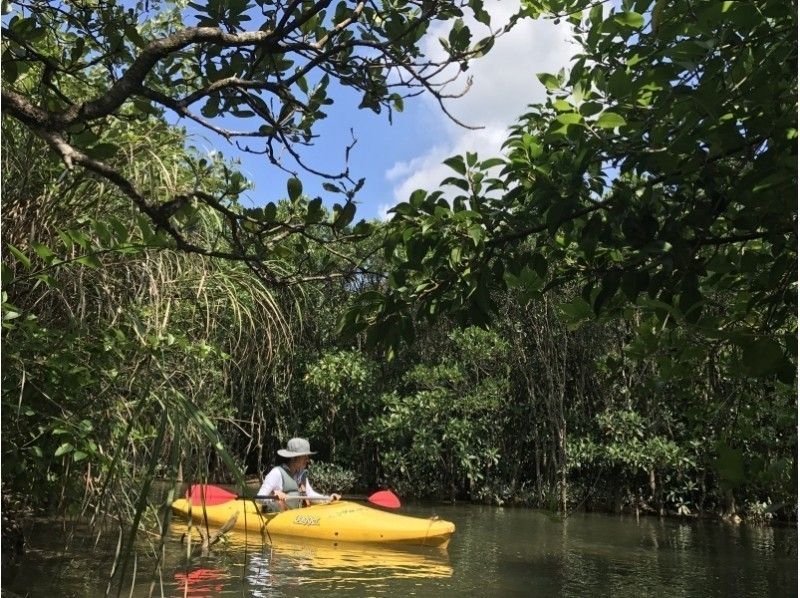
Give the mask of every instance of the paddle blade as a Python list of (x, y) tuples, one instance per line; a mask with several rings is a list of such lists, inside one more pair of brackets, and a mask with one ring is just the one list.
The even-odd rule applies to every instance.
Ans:
[(202, 484), (194, 484), (189, 487), (186, 494), (186, 499), (194, 506), (199, 506), (204, 504), (207, 506), (212, 506), (225, 503), (236, 499), (237, 495), (218, 486)]
[(367, 498), (369, 502), (386, 508), (395, 509), (401, 506), (400, 500), (395, 494), (388, 490), (382, 490), (374, 493)]

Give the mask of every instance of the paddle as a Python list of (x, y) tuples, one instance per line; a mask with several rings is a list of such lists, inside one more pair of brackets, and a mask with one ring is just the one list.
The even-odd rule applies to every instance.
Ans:
[[(220, 487), (212, 485), (194, 484), (187, 490), (186, 497), (194, 507), (199, 505), (211, 506), (218, 505), (234, 500), (250, 500), (254, 499), (265, 500), (278, 500), (277, 496), (272, 495), (241, 496)], [(368, 496), (356, 495), (347, 495), (341, 496), (341, 500), (364, 501), (386, 508), (395, 509), (401, 506), (399, 498), (389, 490), (381, 490)], [(331, 501), (331, 496), (314, 497), (297, 496), (288, 496), (287, 500)]]

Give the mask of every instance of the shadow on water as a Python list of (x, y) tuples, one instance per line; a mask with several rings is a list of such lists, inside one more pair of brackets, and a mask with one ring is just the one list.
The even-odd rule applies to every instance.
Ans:
[[(575, 514), (564, 522), (535, 511), (461, 505), (410, 505), (403, 512), (426, 517), (435, 514), (454, 522), (458, 528), (448, 550), (392, 548), (274, 538), (271, 545), (238, 533), (231, 534), (204, 557), (180, 541), (186, 525), (173, 524), (166, 544), (160, 578), (151, 583), (155, 560), (149, 539), (140, 540), (138, 560), (128, 567), (137, 574), (123, 586), (122, 595), (184, 596), (197, 598), (205, 596), (305, 597), (334, 592), (355, 596), (611, 596), (615, 598), (657, 596), (797, 596), (797, 529), (724, 525), (717, 522)], [(40, 522), (29, 536), (28, 552), (14, 579), (2, 586), (24, 596), (104, 596), (116, 548), (116, 535), (92, 536), (86, 526), (75, 525), (70, 542), (60, 527)]]

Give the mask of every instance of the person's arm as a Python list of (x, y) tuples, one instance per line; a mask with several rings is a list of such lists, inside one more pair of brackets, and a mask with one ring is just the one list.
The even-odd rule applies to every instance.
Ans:
[[(309, 479), (306, 479), (305, 484), (305, 492), (306, 496), (314, 498), (328, 497), (325, 495), (323, 495), (316, 492), (311, 485)], [(330, 496), (332, 500), (340, 500), (340, 495), (333, 492)]]
[(314, 490), (310, 482), (310, 479), (306, 478), (305, 481), (305, 496), (313, 498), (320, 498), (323, 496)]
[(258, 492), (259, 496), (275, 495), (281, 500), (285, 499), (285, 494), (282, 490), (283, 482), (281, 472), (276, 466), (266, 476)]

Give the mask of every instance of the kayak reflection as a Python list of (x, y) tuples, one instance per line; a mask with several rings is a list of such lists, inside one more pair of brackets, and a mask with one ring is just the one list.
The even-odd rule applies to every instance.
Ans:
[(223, 588), (226, 575), (223, 571), (217, 569), (201, 568), (197, 568), (192, 570), (176, 572), (174, 576), (182, 596), (189, 598), (212, 598), (219, 595)]
[[(446, 550), (434, 547), (393, 546), (305, 539), (274, 535), (262, 542), (259, 536), (231, 530), (214, 546), (207, 558), (218, 562), (227, 561), (232, 576), (246, 582), (249, 594), (255, 598), (280, 595), (279, 589), (316, 584), (320, 590), (335, 584), (338, 588), (371, 586), (376, 582), (382, 585), (386, 580), (399, 579), (450, 578), (454, 573)], [(214, 580), (202, 573), (196, 573), (186, 581), (180, 578), (179, 588), (190, 587), (187, 596), (215, 595), (211, 590)], [(176, 538), (184, 535), (187, 530), (186, 524), (173, 522), (172, 531)]]
[[(272, 588), (298, 585), (321, 584), (327, 586), (335, 584), (341, 589), (349, 582), (361, 584), (392, 579), (411, 578), (435, 578), (452, 577), (453, 571), (446, 551), (438, 549), (394, 549), (383, 546), (325, 542), (316, 540), (297, 541), (289, 538), (273, 537), (272, 542), (249, 554), (245, 565), (247, 582), (252, 596), (267, 596)], [(253, 540), (242, 534), (238, 534), (230, 541), (234, 546), (239, 543), (253, 549)]]
[(368, 569), (370, 577), (424, 578), (429, 577), (450, 577), (453, 571), (446, 551), (433, 548), (423, 549), (403, 549), (353, 543), (336, 543), (313, 540), (298, 541), (289, 538), (273, 537), (271, 544), (267, 544), (259, 554), (259, 558), (290, 561), (296, 570), (312, 569), (317, 570), (336, 571), (342, 574), (349, 572), (361, 574)]

